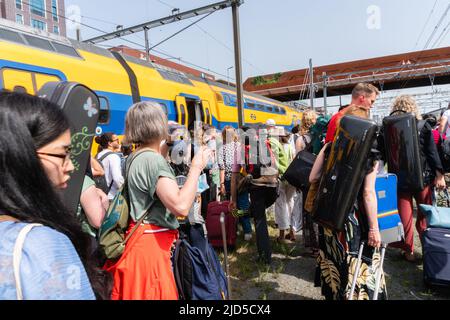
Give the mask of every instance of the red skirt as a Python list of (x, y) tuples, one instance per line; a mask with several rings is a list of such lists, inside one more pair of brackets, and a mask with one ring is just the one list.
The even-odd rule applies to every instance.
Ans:
[[(111, 300), (178, 300), (178, 294), (172, 268), (172, 264), (170, 258), (171, 247), (178, 237), (178, 230), (170, 230), (152, 233), (145, 233), (145, 231), (155, 231), (163, 229), (159, 226), (148, 224), (139, 226), (127, 243), (125, 250), (120, 259), (116, 261), (112, 261), (108, 260), (103, 268), (112, 273), (114, 281)], [(133, 222), (129, 227), (127, 233), (128, 234), (135, 224)]]

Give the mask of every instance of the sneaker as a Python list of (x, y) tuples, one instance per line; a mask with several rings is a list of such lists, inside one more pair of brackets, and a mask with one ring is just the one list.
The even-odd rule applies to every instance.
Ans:
[(252, 238), (252, 234), (251, 233), (248, 233), (244, 234), (244, 240), (246, 241), (250, 241)]

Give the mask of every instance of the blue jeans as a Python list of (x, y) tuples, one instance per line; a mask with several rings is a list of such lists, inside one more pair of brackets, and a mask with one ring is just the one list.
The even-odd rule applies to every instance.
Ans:
[[(248, 191), (244, 193), (238, 194), (237, 199), (237, 209), (244, 210), (248, 210), (250, 206), (249, 195)], [(252, 229), (250, 217), (248, 214), (239, 218), (239, 222), (241, 223), (243, 230), (245, 234), (252, 233)], [(225, 188), (227, 195), (228, 198), (230, 198), (229, 196), (231, 192), (231, 181), (227, 180), (225, 180)]]

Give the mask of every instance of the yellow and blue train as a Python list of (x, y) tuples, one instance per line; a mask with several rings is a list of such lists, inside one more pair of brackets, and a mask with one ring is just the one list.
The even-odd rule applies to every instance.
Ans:
[[(82, 83), (96, 92), (100, 99), (100, 118), (96, 133), (111, 131), (119, 135), (124, 133), (124, 119), (127, 109), (136, 101), (152, 100), (160, 103), (167, 113), (168, 119), (188, 127), (197, 119), (221, 129), (226, 125), (237, 127), (236, 89), (221, 83), (190, 75), (159, 65), (128, 56), (124, 56), (96, 46), (60, 37), (52, 34), (0, 19), (0, 88), (22, 91), (34, 94), (48, 81), (72, 81)], [(244, 92), (245, 108), (245, 123), (263, 123), (270, 118), (274, 119), (278, 125), (290, 128), (301, 120), (301, 113), (277, 101), (251, 93)]]

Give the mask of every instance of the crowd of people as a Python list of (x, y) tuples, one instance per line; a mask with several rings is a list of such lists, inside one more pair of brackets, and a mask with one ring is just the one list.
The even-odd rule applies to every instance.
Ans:
[[(87, 166), (77, 214), (73, 214), (67, 210), (60, 194), (66, 187), (74, 168), (71, 159), (69, 121), (58, 106), (46, 100), (22, 93), (0, 92), (0, 210), (0, 299), (144, 299), (155, 300), (179, 298), (171, 261), (174, 245), (181, 232), (187, 232), (192, 243), (203, 243), (208, 237), (205, 221), (209, 202), (229, 200), (229, 211), (238, 218), (244, 241), (256, 240), (257, 261), (267, 264), (272, 263), (272, 246), (267, 223), (267, 208), (274, 206), (275, 222), (279, 232), (276, 241), (285, 244), (296, 243), (301, 230), (303, 244), (317, 260), (316, 281), (326, 299), (348, 300), (352, 278), (358, 276), (356, 299), (370, 299), (373, 294), (373, 278), (377, 269), (371, 267), (379, 259), (381, 240), (377, 217), (375, 182), (377, 175), (385, 171), (386, 157), (381, 133), (365, 162), (364, 179), (357, 202), (347, 218), (344, 233), (314, 223), (312, 215), (317, 188), (340, 121), (345, 115), (367, 119), (379, 93), (377, 87), (362, 83), (355, 86), (350, 104), (343, 107), (330, 119), (311, 110), (305, 111), (301, 122), (289, 132), (271, 118), (262, 124), (236, 129), (228, 125), (220, 131), (211, 125), (195, 122), (189, 129), (168, 120), (160, 105), (149, 101), (136, 103), (127, 110), (122, 144), (116, 133), (108, 132), (94, 138), (100, 148)], [(406, 261), (415, 261), (414, 247), (413, 204), (431, 204), (433, 188), (446, 189), (440, 144), (449, 134), (449, 111), (442, 115), (440, 123), (429, 115), (420, 130), (419, 142), (426, 187), (419, 192), (398, 191), (398, 209), (405, 232), (405, 240), (391, 245), (401, 250)], [(114, 198), (125, 186), (128, 192), (130, 207), (130, 219), (126, 234), (130, 236), (122, 255), (116, 260), (105, 260), (98, 244), (98, 231)], [(309, 176), (310, 188), (298, 189), (282, 177), (298, 153), (304, 151), (318, 155)], [(412, 113), (418, 120), (422, 119), (418, 106), (411, 96), (400, 96), (393, 102), (392, 112)], [(355, 275), (356, 255), (362, 240), (367, 241), (363, 262), (369, 271), (361, 276)], [(426, 228), (424, 215), (417, 209), (416, 229), (420, 236)], [(22, 251), (20, 264), (14, 259), (18, 249)], [(385, 297), (384, 276), (379, 297)], [(256, 160), (252, 158), (252, 145), (256, 143)]]

